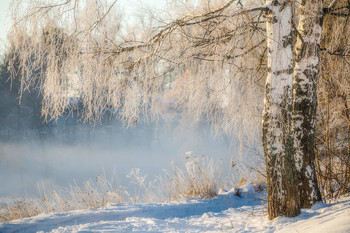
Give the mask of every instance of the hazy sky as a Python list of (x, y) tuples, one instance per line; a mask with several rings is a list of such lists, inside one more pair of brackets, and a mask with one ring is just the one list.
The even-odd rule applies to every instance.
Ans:
[[(151, 6), (154, 8), (160, 8), (169, 0), (118, 0), (119, 3), (123, 10), (123, 13), (129, 15), (135, 12), (143, 6)], [(9, 11), (8, 11), (11, 0), (0, 0), (0, 49), (3, 51), (6, 40), (6, 36), (10, 27)]]
[(3, 49), (4, 43), (6, 37), (7, 31), (8, 33), (10, 23), (8, 11), (9, 3), (10, 5), (11, 0), (1, 0), (0, 3), (0, 37), (1, 49)]

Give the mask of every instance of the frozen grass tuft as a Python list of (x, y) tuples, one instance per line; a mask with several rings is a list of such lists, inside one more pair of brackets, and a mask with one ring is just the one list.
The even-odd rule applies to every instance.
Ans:
[(65, 212), (73, 210), (105, 207), (111, 204), (125, 203), (156, 202), (173, 201), (197, 198), (212, 198), (218, 195), (219, 187), (223, 187), (221, 173), (221, 160), (214, 161), (207, 157), (188, 156), (184, 168), (174, 165), (172, 171), (165, 171), (165, 174), (152, 182), (148, 182), (146, 176), (142, 176), (139, 169), (132, 169), (130, 173), (127, 177), (130, 181), (130, 186), (127, 188), (121, 186), (107, 180), (103, 173), (98, 174), (94, 181), (87, 181), (81, 186), (74, 184), (67, 188), (57, 187), (53, 187), (48, 191), (44, 186), (39, 190), (41, 194), (39, 198), (35, 197), (25, 196), (17, 197), (15, 201), (7, 203), (7, 205), (1, 208), (0, 215), (0, 221), (4, 222), (38, 215), (43, 213), (58, 212)]
[(221, 171), (222, 167), (221, 160), (215, 162), (211, 159), (207, 157), (203, 156), (200, 157), (195, 156), (187, 157), (187, 161), (183, 170), (178, 165), (173, 165), (173, 171), (165, 171), (165, 176), (160, 179), (163, 187), (170, 201), (181, 200), (193, 198), (212, 198), (216, 196), (218, 192), (218, 188), (222, 185), (222, 180)]
[(64, 188), (55, 186), (49, 191), (46, 190), (47, 188), (43, 186), (41, 192), (40, 198), (28, 196), (17, 196), (15, 201), (11, 203), (7, 203), (7, 205), (1, 208), (0, 215), (0, 221), (10, 221), (16, 219), (34, 216), (42, 213), (57, 212), (65, 212), (73, 210), (104, 207), (112, 203), (118, 203), (127, 202), (129, 196), (127, 192), (120, 189), (115, 189), (111, 183), (106, 178), (102, 172), (95, 177), (95, 182), (91, 181), (85, 182), (81, 188), (77, 185), (72, 185), (68, 188)]

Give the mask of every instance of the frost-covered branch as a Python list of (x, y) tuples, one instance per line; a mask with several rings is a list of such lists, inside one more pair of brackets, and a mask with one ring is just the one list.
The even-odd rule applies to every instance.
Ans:
[(227, 133), (241, 130), (243, 124), (252, 129), (241, 134), (259, 135), (259, 113), (262, 108), (262, 101), (252, 101), (250, 105), (236, 99), (262, 99), (263, 92), (264, 72), (266, 68), (265, 29), (262, 11), (266, 10), (268, 6), (243, 8), (233, 5), (234, 0), (228, 1), (221, 5), (214, 5), (202, 13), (187, 13), (170, 22), (154, 24), (142, 31), (135, 30), (119, 31), (121, 19), (114, 9), (118, 6), (103, 0), (66, 1), (64, 5), (50, 5), (49, 11), (37, 2), (27, 6), (26, 12), (19, 11), (20, 0), (16, 0), (18, 4), (13, 9), (15, 22), (10, 36), (11, 50), (16, 58), (10, 67), (22, 76), (23, 88), (34, 83), (40, 83), (38, 87), (43, 95), (43, 113), (48, 119), (57, 117), (73, 108), (77, 109), (83, 120), (97, 120), (107, 111), (113, 111), (127, 125), (133, 125), (134, 120), (144, 116), (145, 120), (156, 119), (162, 104), (171, 101), (185, 114), (191, 115), (196, 122), (204, 120), (210, 121), (216, 131), (222, 130)]

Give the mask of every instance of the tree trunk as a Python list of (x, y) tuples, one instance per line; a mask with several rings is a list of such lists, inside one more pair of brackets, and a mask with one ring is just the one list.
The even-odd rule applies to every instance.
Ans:
[(322, 18), (323, 14), (321, 4), (321, 0), (302, 0), (300, 3), (300, 18), (298, 27), (299, 37), (296, 46), (296, 56), (293, 85), (293, 114), (292, 118), (293, 125), (295, 156), (296, 167), (298, 171), (299, 187), (300, 199), (302, 208), (309, 208), (316, 202), (321, 200), (321, 196), (319, 191), (315, 169), (315, 164), (314, 143), (317, 99), (317, 80), (319, 72), (320, 50), (320, 44), (322, 29)]
[(268, 72), (265, 89), (265, 103), (263, 117), (263, 145), (266, 162), (267, 182), (268, 216), (270, 220), (280, 216), (297, 216), (300, 212), (300, 203), (297, 184), (295, 163), (294, 159), (293, 142), (291, 131), (292, 90), (293, 76), (293, 59), (292, 52), (293, 48), (292, 25), (292, 13), (291, 2), (288, 0), (268, 0), (266, 5), (270, 5), (270, 9), (267, 13), (266, 21), (268, 54)]

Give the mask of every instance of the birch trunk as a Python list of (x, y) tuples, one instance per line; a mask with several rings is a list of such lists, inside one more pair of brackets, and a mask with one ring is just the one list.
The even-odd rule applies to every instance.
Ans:
[(269, 0), (265, 3), (271, 7), (266, 16), (268, 56), (268, 72), (265, 89), (266, 88), (263, 118), (263, 143), (266, 162), (267, 178), (268, 215), (270, 219), (280, 216), (297, 216), (300, 212), (300, 204), (298, 190), (297, 186), (298, 182), (295, 178), (296, 171), (293, 150), (293, 141), (291, 133), (292, 89), (293, 77), (293, 59), (292, 51), (293, 47), (292, 26), (292, 13), (291, 2), (288, 0)]
[(321, 0), (302, 0), (300, 3), (300, 19), (298, 27), (299, 36), (296, 46), (296, 60), (294, 72), (293, 89), (293, 125), (295, 156), (296, 167), (298, 171), (299, 187), (300, 199), (302, 208), (309, 208), (316, 202), (321, 200), (321, 196), (319, 191), (315, 169), (314, 139), (315, 135), (316, 108), (317, 104), (317, 80), (319, 72), (320, 50), (320, 44), (322, 28), (322, 14)]

